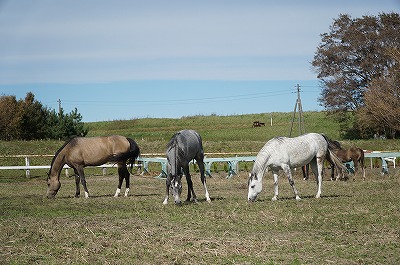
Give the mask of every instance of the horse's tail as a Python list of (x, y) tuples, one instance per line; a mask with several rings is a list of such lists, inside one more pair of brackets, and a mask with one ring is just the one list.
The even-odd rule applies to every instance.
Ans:
[(346, 167), (343, 164), (341, 160), (337, 156), (334, 152), (337, 148), (336, 144), (323, 134), (321, 134), (324, 138), (326, 141), (328, 145), (327, 156), (327, 160), (335, 167), (339, 169), (343, 172), (347, 171)]
[(128, 158), (127, 163), (130, 164), (130, 170), (132, 174), (133, 163), (134, 165), (135, 160), (139, 157), (140, 153), (140, 149), (136, 142), (132, 139), (131, 138), (127, 138), (128, 141), (130, 145), (129, 153), (129, 157)]

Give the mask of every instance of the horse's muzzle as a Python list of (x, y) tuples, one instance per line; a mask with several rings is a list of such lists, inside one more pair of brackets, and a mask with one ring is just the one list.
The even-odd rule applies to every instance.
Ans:
[(251, 202), (249, 203), (254, 202), (256, 201), (256, 200), (255, 196), (254, 198), (248, 198), (248, 202)]

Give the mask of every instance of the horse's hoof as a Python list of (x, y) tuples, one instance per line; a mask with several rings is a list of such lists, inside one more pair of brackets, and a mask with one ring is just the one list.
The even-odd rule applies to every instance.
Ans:
[(296, 200), (299, 201), (302, 199), (298, 196), (296, 196)]
[(270, 200), (275, 201), (277, 201), (277, 197), (275, 196)]

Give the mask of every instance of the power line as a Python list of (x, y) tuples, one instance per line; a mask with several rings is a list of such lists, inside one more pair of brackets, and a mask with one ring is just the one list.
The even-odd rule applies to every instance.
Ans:
[(70, 104), (74, 104), (78, 103), (91, 105), (104, 104), (114, 105), (129, 104), (135, 103), (136, 104), (148, 104), (167, 105), (204, 103), (221, 102), (245, 100), (257, 98), (261, 98), (279, 96), (284, 95), (293, 94), (294, 92), (290, 90), (281, 90), (279, 91), (273, 91), (261, 93), (256, 93), (233, 95), (229, 95), (218, 97), (191, 98), (174, 99), (154, 100), (145, 100), (135, 101), (131, 100), (117, 101), (112, 101), (90, 100), (63, 100), (64, 103)]

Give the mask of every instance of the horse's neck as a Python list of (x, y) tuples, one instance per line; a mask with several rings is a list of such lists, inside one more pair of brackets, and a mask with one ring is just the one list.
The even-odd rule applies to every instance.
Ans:
[(259, 154), (255, 162), (253, 170), (261, 180), (264, 174), (264, 173), (269, 165), (268, 160), (269, 162), (270, 154), (267, 152), (261, 152), (263, 153)]
[(180, 164), (178, 152), (178, 147), (177, 147), (170, 149), (171, 154), (170, 155), (169, 154), (170, 158), (171, 173), (173, 175), (177, 174), (178, 168), (179, 165), (180, 167)]
[(66, 164), (65, 159), (65, 155), (63, 151), (59, 152), (61, 153), (58, 153), (53, 162), (51, 166), (50, 172), (50, 176), (59, 176), (64, 165)]

